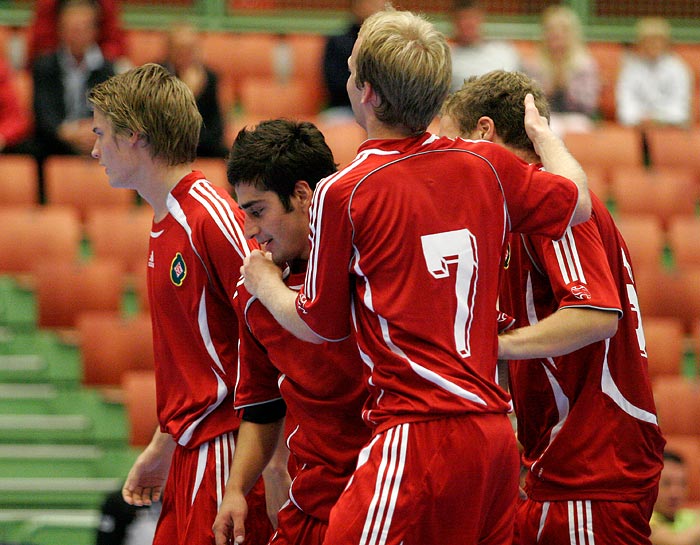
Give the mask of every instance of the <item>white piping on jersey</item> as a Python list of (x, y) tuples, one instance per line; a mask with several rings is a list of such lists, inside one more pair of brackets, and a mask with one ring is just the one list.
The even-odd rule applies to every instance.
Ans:
[(228, 389), (219, 374), (212, 368), (212, 372), (217, 380), (217, 398), (215, 402), (206, 409), (204, 413), (187, 427), (178, 441), (178, 444), (185, 446), (189, 443), (195, 430), (199, 424), (203, 420), (221, 404), (228, 394)]
[(539, 542), (543, 530), (545, 525), (548, 513), (550, 506), (550, 502), (546, 501), (542, 503), (542, 512), (540, 518), (536, 541)]
[(193, 487), (191, 498), (191, 505), (193, 505), (198, 491), (201, 485), (206, 467), (206, 465), (209, 443), (206, 442), (199, 446), (195, 480)]
[(487, 404), (481, 397), (461, 387), (446, 379), (437, 373), (412, 361), (398, 346), (394, 344), (390, 337), (387, 320), (378, 314), (377, 316), (385, 343), (391, 351), (405, 360), (414, 372), (424, 379), (457, 396), (475, 403), (486, 406)]
[(384, 434), (381, 463), (378, 468), (374, 494), (370, 503), (359, 545), (383, 545), (387, 542), (404, 470), (406, 454), (408, 444), (409, 424), (405, 423), (387, 430)]
[(286, 443), (287, 448), (291, 449), (290, 445), (292, 437), (300, 430), (299, 425), (297, 425), (291, 433), (287, 436)]
[(153, 232), (155, 231), (150, 231), (150, 237), (153, 238), (157, 238), (161, 236), (164, 232), (164, 230), (159, 230), (161, 231)]
[(605, 339), (605, 352), (604, 361), (601, 379), (601, 388), (604, 394), (608, 395), (613, 401), (617, 405), (626, 413), (634, 418), (654, 425), (658, 425), (657, 416), (634, 405), (625, 398), (615, 383), (610, 371), (608, 363), (608, 355), (610, 339)]
[[(305, 462), (298, 470), (294, 478), (291, 482), (289, 487), (288, 494), (289, 499), (286, 503), (292, 502), (301, 512), (304, 512), (303, 508), (300, 505), (296, 499), (293, 490), (294, 484), (299, 476), (304, 470), (308, 466)], [(298, 425), (296, 429), (298, 430)]]
[(214, 189), (209, 182), (203, 180), (199, 180), (192, 184), (189, 192), (207, 211), (241, 258), (251, 254), (242, 228), (236, 220), (234, 213), (228, 202), (219, 195)]
[(198, 322), (199, 330), (207, 352), (221, 372), (224, 376), (226, 373), (212, 340), (208, 324), (208, 320), (206, 304), (206, 287), (204, 287), (202, 293), (198, 310)]
[[(552, 443), (560, 431), (569, 415), (570, 409), (570, 404), (568, 398), (564, 393), (563, 390), (550, 370), (544, 362), (541, 362), (551, 386), (558, 412), (558, 420), (556, 425), (552, 427), (549, 438), (548, 447)], [(553, 364), (552, 359), (548, 360)]]
[(631, 266), (624, 250), (621, 246), (620, 248), (621, 256), (623, 261), (623, 265), (627, 270), (630, 278), (634, 283), (634, 277)]
[(585, 275), (582, 268), (573, 233), (569, 226), (562, 238), (558, 240), (553, 240), (552, 242), (560, 269), (561, 274), (565, 284), (576, 282), (586, 283)]
[(221, 437), (216, 437), (213, 442), (214, 442), (215, 458), (215, 475), (216, 485), (217, 507), (220, 506), (222, 497), (221, 484), (219, 477), (221, 473), (223, 464), (221, 448), (222, 448), (222, 444)]

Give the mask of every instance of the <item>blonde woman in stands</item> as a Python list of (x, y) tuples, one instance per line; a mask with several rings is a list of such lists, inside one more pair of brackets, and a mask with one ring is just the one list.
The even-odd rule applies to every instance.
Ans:
[(533, 57), (523, 61), (524, 71), (540, 83), (543, 88), (551, 108), (551, 125), (553, 130), (561, 135), (570, 132), (585, 132), (593, 129), (593, 120), (598, 113), (601, 86), (598, 66), (596, 61), (585, 45), (581, 24), (578, 16), (571, 8), (561, 5), (547, 7), (543, 12), (541, 21), (542, 35), (541, 44)]
[(630, 126), (665, 125), (686, 126), (690, 123), (693, 82), (692, 71), (679, 55), (675, 54), (671, 49), (670, 25), (665, 19), (657, 17), (641, 18), (636, 24), (636, 48), (628, 54), (623, 62), (616, 88), (616, 107), (618, 123)]

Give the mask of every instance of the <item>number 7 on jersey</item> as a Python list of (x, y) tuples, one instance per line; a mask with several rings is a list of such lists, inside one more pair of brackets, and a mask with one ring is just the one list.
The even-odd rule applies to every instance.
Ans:
[(475, 292), (474, 288), (477, 275), (478, 265), (476, 237), (467, 229), (425, 235), (421, 237), (422, 249), (428, 271), (436, 279), (450, 278), (450, 265), (456, 264), (455, 287), (455, 293), (457, 304), (454, 322), (454, 336), (456, 349), (462, 358), (469, 357), (471, 353), (470, 346), (470, 331), (473, 315), (472, 309)]

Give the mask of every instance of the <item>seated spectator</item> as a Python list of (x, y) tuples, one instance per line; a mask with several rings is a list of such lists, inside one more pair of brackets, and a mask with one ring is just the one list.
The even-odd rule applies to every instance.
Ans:
[(62, 4), (59, 16), (59, 48), (53, 53), (39, 57), (33, 66), (32, 73), (34, 89), (34, 112), (38, 150), (38, 156), (40, 160), (51, 154), (89, 154), (94, 143), (94, 135), (92, 131), (92, 114), (86, 101), (86, 92), (95, 85), (107, 79), (114, 74), (112, 63), (105, 59), (96, 41), (98, 9), (89, 0), (72, 0)]
[(95, 545), (152, 545), (156, 525), (161, 512), (162, 503), (160, 501), (148, 506), (139, 507), (126, 503), (122, 496), (121, 490), (116, 490), (106, 496), (101, 507), (100, 520), (95, 539)]
[(577, 14), (567, 6), (557, 5), (546, 8), (543, 12), (541, 21), (542, 35), (540, 46), (534, 56), (524, 62), (523, 67), (525, 72), (540, 83), (550, 104), (552, 129), (561, 136), (567, 132), (584, 132), (593, 129), (593, 120), (598, 114), (601, 84), (597, 62), (587, 48), (583, 39), (581, 24)]
[(653, 545), (700, 545), (700, 510), (685, 508), (688, 492), (687, 468), (683, 459), (680, 455), (667, 449), (664, 453), (664, 467), (661, 474), (658, 495), (650, 523), (651, 527), (651, 541)]
[[(60, 8), (67, 0), (36, 0), (33, 19), (28, 29), (27, 66), (31, 68), (38, 57), (54, 52), (59, 46), (59, 38), (58, 23)], [(105, 58), (115, 63), (128, 63), (125, 34), (119, 18), (118, 5), (117, 0), (93, 0), (94, 5), (99, 9), (97, 42)]]
[(457, 91), (468, 77), (473, 76), (479, 76), (496, 69), (501, 69), (510, 71), (519, 69), (521, 61), (518, 51), (513, 45), (503, 41), (487, 40), (483, 37), (482, 30), (485, 13), (480, 0), (455, 0), (452, 11), (452, 19), (454, 30), (452, 49), (452, 61), (453, 77), (451, 91)]
[(197, 30), (191, 24), (179, 23), (170, 28), (167, 38), (167, 57), (161, 64), (185, 83), (192, 91), (196, 99), (196, 103), (203, 120), (197, 152), (197, 156), (210, 157), (225, 157), (229, 150), (223, 145), (224, 126), (218, 96), (218, 76), (203, 63), (199, 46), (199, 38)]
[(324, 82), (328, 97), (327, 110), (323, 115), (328, 117), (339, 116), (354, 119), (346, 89), (346, 84), (349, 76), (348, 61), (362, 23), (366, 18), (384, 7), (385, 0), (352, 0), (350, 7), (352, 20), (347, 28), (341, 34), (329, 37), (325, 46), (323, 58), (323, 70)]
[(691, 121), (691, 104), (693, 88), (693, 77), (691, 69), (680, 57), (671, 50), (670, 26), (666, 20), (658, 17), (641, 18), (636, 25), (636, 47), (624, 59), (616, 85), (616, 109), (618, 122), (628, 126), (666, 125), (687, 126)]
[(6, 60), (0, 56), (0, 153), (33, 153), (33, 148), (30, 142), (31, 123), (30, 114), (19, 101), (14, 85), (12, 70)]

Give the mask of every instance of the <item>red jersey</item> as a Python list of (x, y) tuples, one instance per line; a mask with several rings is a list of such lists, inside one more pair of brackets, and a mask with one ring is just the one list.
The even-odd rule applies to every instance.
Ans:
[(610, 310), (621, 314), (617, 332), (612, 338), (597, 342), (564, 356), (541, 360), (511, 361), (510, 380), (518, 427), (518, 436), (524, 448), (523, 461), (530, 470), (527, 477), (528, 496), (537, 501), (578, 500), (638, 501), (657, 483), (662, 464), (663, 439), (658, 426), (648, 373), (644, 337), (629, 252), (605, 205), (593, 194), (593, 212), (589, 220), (568, 230), (559, 241), (537, 236), (513, 236), (510, 263), (506, 270), (499, 304), (502, 310), (517, 318), (517, 328), (535, 323), (563, 307), (583, 307)]
[(195, 171), (183, 178), (172, 190), (167, 199), (168, 214), (162, 221), (153, 224), (150, 241), (148, 267), (148, 292), (153, 326), (158, 415), (161, 429), (173, 436), (181, 446), (192, 447), (238, 428), (239, 422), (233, 409), (233, 395), (237, 372), (237, 320), (232, 301), (244, 256), (251, 251), (243, 233), (244, 213), (223, 189), (212, 186), (201, 173)]
[[(299, 468), (290, 488), (290, 500), (304, 513), (327, 522), (331, 509), (344, 489), (356, 465), (358, 453), (370, 438), (370, 430), (361, 419), (361, 410), (369, 394), (363, 380), (363, 367), (353, 336), (339, 343), (315, 344), (301, 341), (283, 329), (264, 306), (241, 285), (234, 301), (241, 317), (239, 355), (240, 365), (235, 400), (236, 409), (283, 398), (287, 406), (287, 444)], [(291, 289), (299, 290), (305, 277), (303, 272), (286, 277), (285, 282)]]
[(399, 140), (366, 140), (357, 157), (346, 169), (323, 180), (315, 191), (311, 211), (311, 253), (304, 287), (297, 299), (297, 313), (318, 335), (329, 340), (347, 339), (354, 321), (358, 345), (371, 374), (369, 381), (372, 397), (363, 416), (380, 431), (398, 424), (472, 412), (507, 412), (509, 397), (496, 383), (497, 328), (493, 316), (497, 298), (502, 248), (508, 229), (561, 236), (570, 222), (579, 192), (571, 181), (528, 165), (500, 146), (481, 141), (453, 140), (427, 134)]

